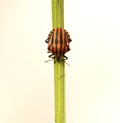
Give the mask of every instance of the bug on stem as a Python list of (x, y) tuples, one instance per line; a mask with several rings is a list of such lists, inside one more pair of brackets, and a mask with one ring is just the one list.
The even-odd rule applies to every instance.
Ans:
[(51, 58), (57, 58), (58, 62), (63, 55), (64, 59), (65, 60), (69, 58), (65, 56), (65, 53), (69, 51), (70, 49), (70, 42), (72, 41), (68, 32), (63, 28), (57, 28), (53, 29), (49, 34), (48, 37), (45, 41), (47, 44), (48, 42), (48, 53), (52, 53), (52, 54), (48, 56)]

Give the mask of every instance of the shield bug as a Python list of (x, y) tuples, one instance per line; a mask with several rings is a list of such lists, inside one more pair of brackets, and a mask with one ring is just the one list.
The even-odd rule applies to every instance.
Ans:
[(46, 40), (45, 41), (47, 44), (48, 42), (48, 53), (52, 53), (52, 54), (48, 56), (51, 58), (55, 58), (59, 61), (61, 57), (64, 57), (64, 61), (65, 60), (69, 58), (65, 56), (65, 53), (69, 51), (70, 49), (70, 42), (72, 41), (68, 32), (63, 28), (56, 28), (51, 31), (50, 32)]

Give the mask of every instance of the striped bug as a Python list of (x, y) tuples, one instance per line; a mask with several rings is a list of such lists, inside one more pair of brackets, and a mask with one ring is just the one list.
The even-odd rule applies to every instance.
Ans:
[(70, 42), (72, 41), (68, 32), (63, 28), (57, 28), (53, 29), (49, 34), (48, 37), (45, 41), (47, 44), (48, 42), (48, 53), (52, 53), (52, 54), (48, 56), (51, 58), (55, 58), (59, 61), (62, 56), (63, 56), (65, 61), (66, 60), (69, 58), (65, 56), (65, 53), (69, 51), (70, 49)]

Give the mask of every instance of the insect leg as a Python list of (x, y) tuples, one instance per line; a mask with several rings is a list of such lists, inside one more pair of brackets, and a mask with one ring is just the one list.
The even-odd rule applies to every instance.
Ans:
[(64, 60), (67, 60), (69, 58), (67, 56), (63, 55), (64, 56)]
[(44, 41), (47, 43), (50, 41), (47, 39)]
[(53, 52), (52, 54), (48, 56), (51, 58), (55, 58), (51, 56), (55, 55), (54, 54)]
[(73, 39), (69, 38), (69, 42), (73, 41), (71, 40)]

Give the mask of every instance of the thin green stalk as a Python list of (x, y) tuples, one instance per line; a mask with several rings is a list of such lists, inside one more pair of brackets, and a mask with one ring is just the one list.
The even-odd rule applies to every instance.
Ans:
[[(57, 61), (55, 58), (54, 63), (54, 85), (55, 101), (55, 123), (66, 123), (65, 108), (65, 65), (63, 60)], [(52, 0), (52, 22), (53, 28), (55, 28), (59, 27), (64, 28), (64, 0)]]

